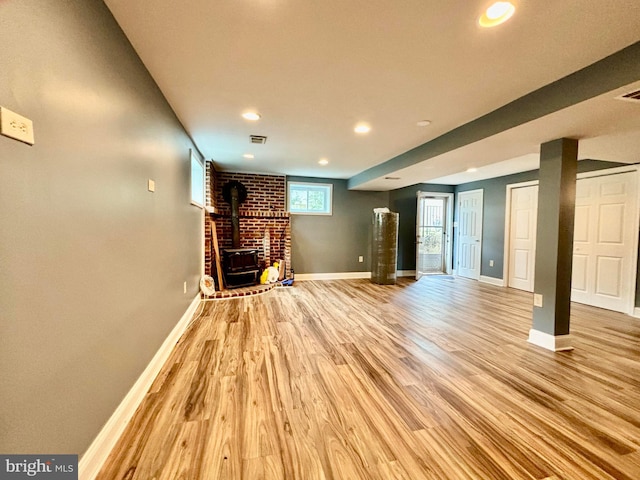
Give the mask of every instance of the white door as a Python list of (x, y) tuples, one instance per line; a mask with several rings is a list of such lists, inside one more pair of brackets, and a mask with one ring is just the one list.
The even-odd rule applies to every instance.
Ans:
[(623, 312), (628, 310), (635, 287), (632, 283), (634, 264), (632, 260), (638, 233), (634, 228), (634, 215), (637, 215), (637, 196), (636, 174), (632, 172), (584, 179), (577, 181), (572, 282), (572, 301)]
[(476, 280), (480, 278), (482, 234), (483, 194), (483, 190), (476, 190), (472, 191), (459, 193), (458, 198), (458, 267), (457, 271), (458, 275)]
[(511, 189), (511, 205), (509, 231), (509, 254), (508, 277), (508, 286), (533, 293), (534, 285), (535, 253), (537, 217), (538, 185), (520, 187)]

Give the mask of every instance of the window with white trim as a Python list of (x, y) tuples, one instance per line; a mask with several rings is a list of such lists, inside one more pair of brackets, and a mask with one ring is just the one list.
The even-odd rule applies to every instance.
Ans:
[(328, 215), (332, 215), (332, 184), (295, 182), (288, 182), (288, 208), (290, 213), (295, 214)]
[(205, 180), (204, 166), (192, 149), (191, 152), (191, 203), (199, 207), (204, 208), (205, 199), (204, 178)]

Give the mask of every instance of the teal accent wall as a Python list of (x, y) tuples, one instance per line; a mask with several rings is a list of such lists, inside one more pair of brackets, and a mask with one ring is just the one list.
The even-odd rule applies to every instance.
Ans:
[[(501, 279), (503, 275), (504, 255), (504, 234), (506, 199), (506, 185), (530, 181), (538, 179), (538, 170), (527, 172), (459, 185), (455, 188), (456, 198), (456, 206), (458, 201), (458, 194), (465, 191), (478, 190), (483, 190), (483, 201), (484, 205), (483, 218), (481, 267), (481, 275)], [(454, 234), (454, 269), (457, 264), (457, 228)], [(489, 266), (489, 260), (494, 260), (494, 267)], [(457, 210), (454, 215), (455, 221), (458, 221)]]
[[(499, 279), (503, 279), (504, 257), (504, 233), (506, 201), (506, 185), (538, 180), (538, 170), (526, 172), (474, 182), (459, 185), (455, 187), (456, 199), (456, 206), (458, 199), (457, 194), (461, 192), (479, 189), (483, 190), (484, 209), (483, 214), (483, 233), (482, 252), (481, 275)], [(578, 162), (578, 173), (617, 167), (625, 164), (594, 160), (584, 160)], [(457, 231), (454, 231), (454, 269), (457, 261), (456, 250)], [(489, 266), (489, 260), (494, 260), (494, 267)], [(454, 216), (457, 222), (457, 211)]]
[(536, 243), (534, 292), (543, 296), (544, 300), (541, 306), (533, 305), (533, 330), (553, 335), (565, 335), (570, 333), (570, 326), (573, 248), (574, 234), (578, 147), (578, 139), (561, 138), (541, 144), (539, 178)]
[[(292, 267), (296, 273), (371, 272), (371, 252), (372, 216), (374, 208), (389, 206), (389, 192), (356, 191), (347, 189), (347, 180), (297, 177), (287, 177), (287, 181), (315, 183), (328, 183), (333, 185), (333, 215), (311, 215), (291, 214), (292, 246)], [(358, 262), (358, 256), (364, 256), (364, 262)]]
[(447, 185), (425, 184), (418, 184), (389, 192), (389, 205), (391, 210), (399, 213), (398, 250), (398, 270), (415, 270), (416, 266), (416, 245), (417, 195), (418, 191), (426, 192), (449, 193), (454, 193), (454, 187)]
[[(0, 453), (34, 453), (83, 454), (115, 410), (197, 294), (202, 261), (202, 210), (190, 204), (190, 172), (189, 149), (195, 147), (103, 2), (99, 1), (24, 0), (0, 3), (0, 104), (33, 120), (36, 144), (32, 147), (0, 135), (0, 367)], [(147, 192), (147, 179), (155, 179), (156, 193)], [(188, 293), (183, 293), (183, 281), (187, 281)]]

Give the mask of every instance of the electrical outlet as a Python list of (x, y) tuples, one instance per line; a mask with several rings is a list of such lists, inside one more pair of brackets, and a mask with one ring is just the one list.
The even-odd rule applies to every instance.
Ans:
[(489, 262), (489, 266), (492, 267), (494, 266), (494, 260), (490, 260)]
[(360, 263), (364, 262), (364, 258), (363, 256), (359, 256), (358, 259), (358, 260)]
[(541, 294), (534, 294), (534, 306), (537, 307), (543, 307), (543, 295)]
[(187, 292), (187, 282), (185, 281), (183, 285), (183, 293), (186, 294)]
[(155, 192), (155, 181), (151, 179), (149, 179), (148, 182), (148, 191), (151, 192)]
[(18, 114), (4, 107), (0, 107), (0, 133), (6, 136), (31, 145), (35, 144), (34, 139), (33, 122), (29, 119)]

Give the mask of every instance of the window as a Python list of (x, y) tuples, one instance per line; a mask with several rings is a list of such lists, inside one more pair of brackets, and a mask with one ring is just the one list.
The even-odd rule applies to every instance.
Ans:
[(204, 166), (192, 149), (191, 152), (191, 203), (199, 207), (203, 208), (205, 203), (204, 198), (204, 177), (205, 179), (204, 170)]
[(332, 215), (332, 184), (312, 183), (288, 182), (288, 205), (290, 213), (301, 214)]

